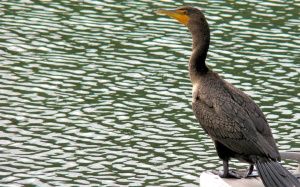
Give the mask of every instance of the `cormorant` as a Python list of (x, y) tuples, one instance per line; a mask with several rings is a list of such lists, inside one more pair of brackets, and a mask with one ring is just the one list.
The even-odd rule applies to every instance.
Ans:
[(253, 165), (255, 165), (262, 180), (265, 186), (270, 187), (299, 187), (300, 183), (292, 174), (279, 164), (281, 158), (270, 128), (265, 116), (256, 103), (247, 95), (223, 79), (215, 72), (209, 69), (206, 64), (206, 58), (210, 42), (210, 31), (209, 26), (204, 15), (198, 8), (187, 7), (181, 7), (175, 10), (158, 10), (157, 13), (166, 15), (176, 19), (180, 22), (187, 26), (192, 35), (193, 45), (192, 43), (193, 50), (189, 62), (189, 75), (193, 87), (192, 92), (192, 106), (193, 112), (201, 126), (214, 142), (218, 155), (223, 162), (223, 172), (222, 177), (231, 177), (235, 175), (229, 170), (228, 165), (230, 158), (235, 158), (239, 160), (250, 164), (249, 173), (253, 171)]

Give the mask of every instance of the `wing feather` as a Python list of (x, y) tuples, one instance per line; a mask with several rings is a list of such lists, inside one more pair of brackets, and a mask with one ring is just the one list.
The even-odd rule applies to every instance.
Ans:
[(196, 93), (193, 93), (193, 97), (198, 98), (193, 101), (193, 110), (195, 115), (202, 127), (212, 138), (227, 146), (234, 151), (245, 154), (268, 155), (274, 159), (279, 158), (278, 151), (270, 129), (265, 117), (259, 108), (250, 97), (230, 84), (225, 81), (216, 74), (212, 74), (206, 79), (201, 79), (202, 81), (198, 83)]

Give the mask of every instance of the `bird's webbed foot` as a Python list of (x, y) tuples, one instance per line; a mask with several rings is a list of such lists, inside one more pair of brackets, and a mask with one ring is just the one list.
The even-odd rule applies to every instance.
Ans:
[(235, 178), (239, 179), (243, 177), (240, 174), (239, 175), (237, 171), (233, 169), (229, 169), (228, 161), (223, 161), (223, 172), (219, 172), (219, 176), (222, 178)]
[(240, 179), (244, 177), (242, 176), (235, 171), (237, 170), (231, 169), (230, 170), (221, 172), (219, 172), (219, 176), (222, 178), (233, 178)]

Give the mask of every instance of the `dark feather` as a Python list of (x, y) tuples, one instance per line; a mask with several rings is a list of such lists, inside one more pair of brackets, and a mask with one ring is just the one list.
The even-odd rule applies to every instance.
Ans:
[(300, 185), (299, 181), (288, 171), (277, 162), (272, 160), (266, 161), (262, 161), (258, 160), (255, 164), (261, 177), (261, 179), (266, 187), (299, 187)]

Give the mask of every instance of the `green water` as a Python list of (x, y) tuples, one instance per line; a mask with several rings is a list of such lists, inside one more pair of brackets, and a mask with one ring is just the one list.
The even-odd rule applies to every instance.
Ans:
[[(197, 186), (200, 173), (207, 169), (221, 168), (221, 164), (217, 156), (212, 142), (196, 122), (191, 109), (191, 84), (188, 77), (187, 63), (191, 52), (191, 38), (187, 28), (171, 18), (155, 15), (157, 8), (175, 8), (182, 5), (196, 6), (204, 11), (210, 25), (212, 34), (210, 50), (207, 61), (208, 65), (230, 82), (248, 94), (259, 104), (266, 115), (280, 150), (300, 151), (300, 78), (300, 21), (300, 2), (262, 1), (239, 1), (235, 2), (211, 1), (104, 1), (8, 1), (0, 2), (0, 125), (0, 186), (13, 186)], [(233, 167), (246, 166), (234, 161)], [(290, 163), (287, 167), (297, 165)]]

